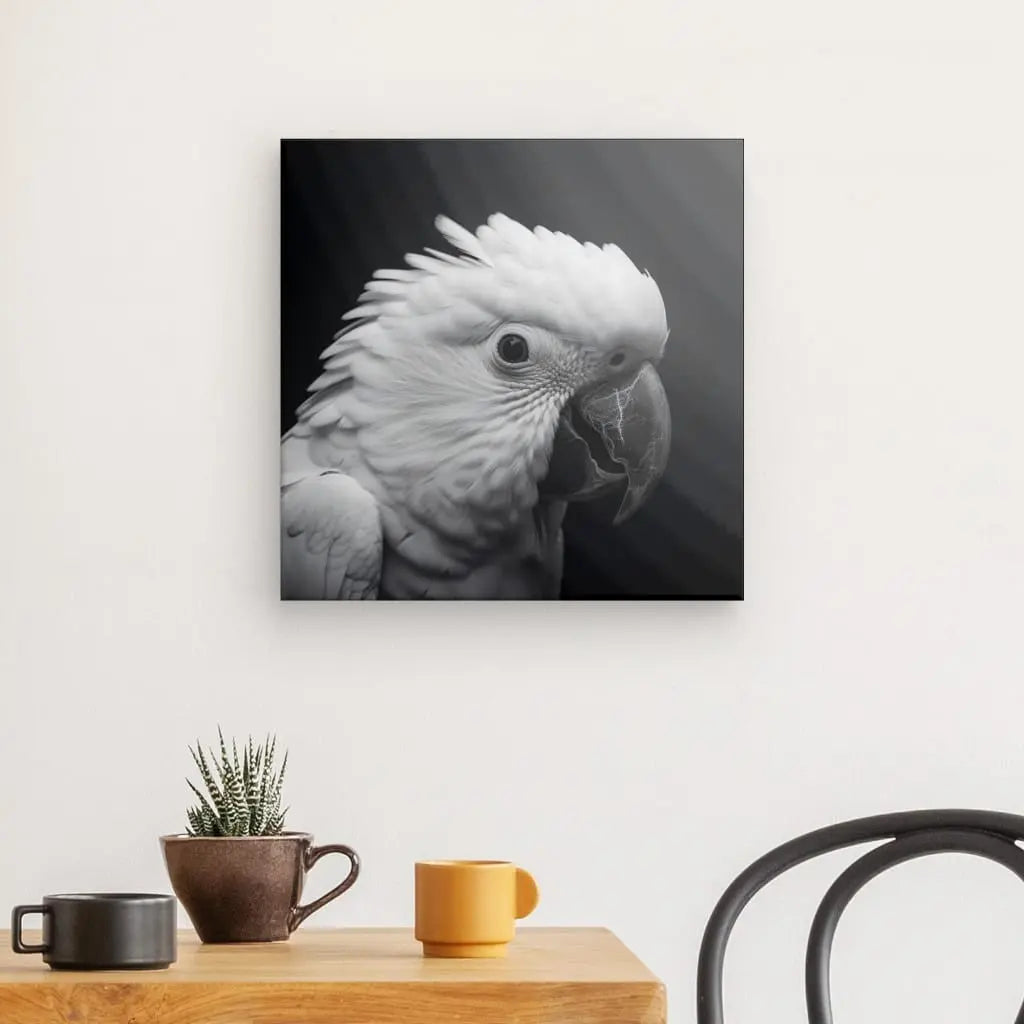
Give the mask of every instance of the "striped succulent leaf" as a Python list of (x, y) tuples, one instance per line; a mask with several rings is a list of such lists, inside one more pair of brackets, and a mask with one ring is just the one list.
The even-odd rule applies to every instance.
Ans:
[(207, 805), (200, 808), (200, 814), (202, 829), (201, 834), (207, 836), (216, 836), (223, 835), (223, 830), (219, 819), (215, 813)]
[(201, 747), (197, 739), (196, 750), (193, 750), (191, 746), (188, 749), (199, 771), (203, 782), (212, 795), (217, 788)]
[(216, 792), (220, 797), (218, 804), (221, 820), (225, 830), (225, 835), (233, 836), (238, 834), (237, 816), (234, 803), (231, 794), (229, 781), (231, 770), (230, 762), (218, 761), (211, 752), (214, 763), (220, 779), (220, 786)]
[(283, 831), (284, 817), (287, 812), (279, 810), (275, 812), (268, 825), (266, 834), (273, 835), (279, 834)]

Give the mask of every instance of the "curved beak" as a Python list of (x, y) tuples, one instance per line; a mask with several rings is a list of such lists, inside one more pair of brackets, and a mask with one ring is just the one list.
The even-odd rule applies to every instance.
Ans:
[(615, 525), (623, 522), (640, 508), (660, 478), (666, 466), (670, 446), (671, 426), (667, 397), (660, 379), (652, 364), (644, 362), (633, 376), (603, 384), (577, 397), (563, 412), (555, 438), (548, 474), (541, 488), (545, 495), (571, 501), (594, 499), (625, 483), (626, 490), (614, 519)]

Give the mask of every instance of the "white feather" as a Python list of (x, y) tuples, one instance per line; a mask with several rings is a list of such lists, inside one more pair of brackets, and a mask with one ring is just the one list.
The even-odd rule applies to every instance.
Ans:
[(486, 264), (490, 262), (486, 253), (477, 237), (447, 216), (439, 215), (435, 220), (435, 225), (438, 230), (452, 246), (479, 261)]

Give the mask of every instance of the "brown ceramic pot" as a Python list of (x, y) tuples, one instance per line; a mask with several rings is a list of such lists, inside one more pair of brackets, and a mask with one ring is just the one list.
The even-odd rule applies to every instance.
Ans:
[[(314, 846), (312, 835), (305, 833), (286, 833), (275, 836), (247, 837), (194, 837), (178, 835), (160, 837), (172, 888), (184, 906), (201, 940), (207, 943), (259, 942), (286, 940), (305, 918), (349, 889), (359, 876), (359, 858), (351, 848), (338, 844)], [(307, 871), (324, 855), (337, 852), (348, 857), (351, 867), (345, 880), (309, 905), (299, 904)]]

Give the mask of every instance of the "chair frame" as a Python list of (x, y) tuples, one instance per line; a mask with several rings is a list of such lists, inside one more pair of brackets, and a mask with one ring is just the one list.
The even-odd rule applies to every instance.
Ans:
[[(805, 989), (809, 1024), (831, 1024), (830, 967), (832, 945), (838, 922), (853, 897), (873, 878), (892, 867), (918, 857), (951, 852), (971, 854), (1000, 863), (1024, 881), (1024, 850), (1016, 844), (1024, 838), (1024, 816), (981, 810), (920, 810), (862, 818), (818, 829), (783, 844), (751, 864), (724, 892), (707, 923), (701, 946), (697, 982), (697, 1024), (724, 1024), (722, 984), (726, 947), (736, 921), (754, 895), (780, 874), (814, 857), (862, 843), (889, 840), (860, 857), (840, 875), (821, 901), (810, 930), (805, 959)], [(1024, 1003), (1015, 1018), (1015, 1024), (1024, 1024)]]

